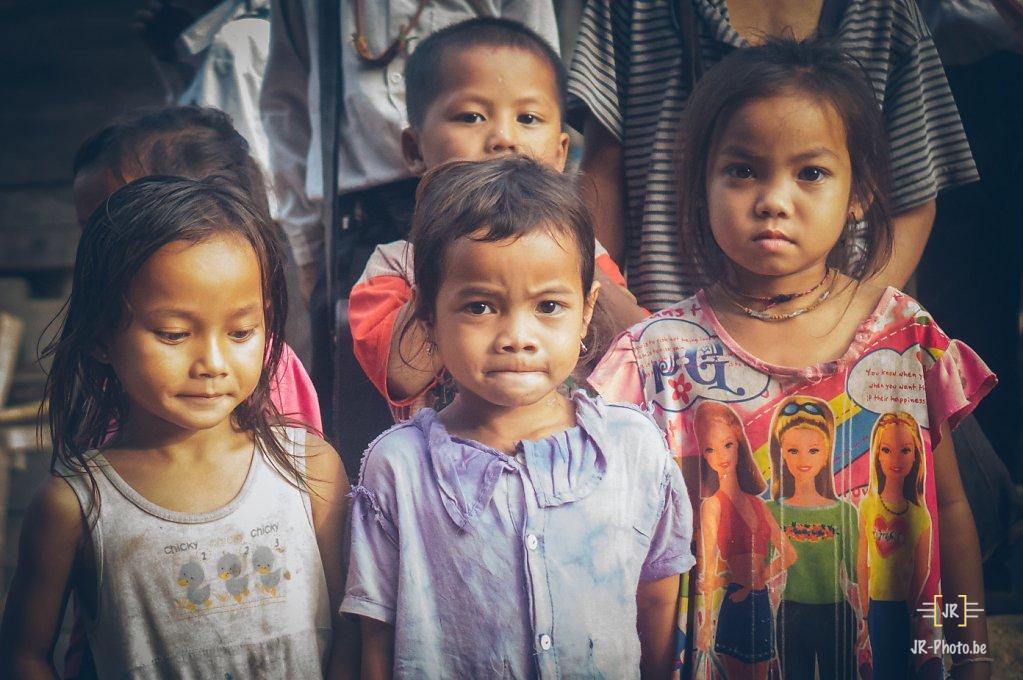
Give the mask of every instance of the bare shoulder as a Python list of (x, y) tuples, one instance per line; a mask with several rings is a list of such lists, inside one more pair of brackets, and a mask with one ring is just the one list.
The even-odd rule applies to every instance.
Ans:
[(37, 490), (26, 512), (23, 533), (27, 541), (34, 537), (55, 544), (61, 544), (76, 547), (84, 534), (84, 513), (78, 498), (66, 480), (56, 475), (50, 475)]
[(310, 489), (320, 495), (335, 496), (340, 492), (347, 493), (349, 482), (339, 454), (331, 445), (318, 435), (307, 432), (305, 436), (305, 461)]
[(864, 281), (854, 285), (852, 305), (853, 309), (857, 312), (856, 316), (862, 320), (868, 316), (875, 310), (888, 289), (884, 287), (874, 284), (868, 281)]
[(835, 309), (838, 315), (836, 324), (834, 328), (837, 333), (837, 337), (841, 338), (841, 348), (845, 348), (860, 327), (876, 310), (878, 305), (887, 292), (887, 288), (865, 281), (858, 282), (841, 274), (843, 281), (840, 289), (840, 293), (836, 296), (838, 304)]

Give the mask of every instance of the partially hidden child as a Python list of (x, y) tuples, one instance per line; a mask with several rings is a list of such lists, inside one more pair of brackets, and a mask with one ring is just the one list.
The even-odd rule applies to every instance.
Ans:
[(354, 634), (337, 612), (343, 588), (342, 542), (349, 486), (337, 453), (315, 435), (281, 414), (271, 399), (271, 384), (281, 361), (287, 307), (281, 247), (274, 237), (265, 207), (230, 178), (188, 179), (160, 176), (138, 179), (115, 191), (86, 223), (78, 246), (71, 295), (57, 337), (46, 351), (53, 361), (46, 388), (53, 449), (52, 471), (27, 510), (18, 561), (0, 631), (0, 655), (16, 677), (54, 677), (50, 657), (68, 593), (78, 598), (97, 677), (346, 677), (353, 671)]
[[(680, 617), (687, 633), (683, 657), (693, 678), (805, 678), (874, 678), (941, 677), (943, 651), (934, 639), (964, 644), (951, 653), (953, 677), (990, 677), (977, 533), (960, 482), (950, 432), (995, 385), (995, 377), (969, 347), (947, 337), (926, 310), (902, 291), (871, 286), (868, 278), (883, 267), (892, 249), (887, 149), (879, 105), (858, 64), (825, 43), (769, 40), (765, 45), (734, 51), (696, 85), (679, 124), (678, 188), (682, 250), (698, 253), (695, 263), (707, 287), (623, 332), (588, 380), (604, 398), (642, 404), (661, 426), (682, 468), (697, 517), (697, 577), (684, 586)], [(975, 617), (942, 621), (935, 613), (941, 598), (969, 603)], [(867, 224), (863, 254), (855, 246), (859, 222)]]
[(411, 236), (416, 255), (412, 312), (432, 356), (441, 360), (458, 388), (452, 402), (438, 412), (429, 407), (379, 437), (367, 451), (353, 496), (350, 565), (342, 611), (361, 617), (363, 637), (362, 678), (606, 677), (610, 678), (667, 677), (671, 674), (679, 575), (692, 567), (692, 514), (681, 473), (669, 454), (662, 434), (650, 417), (631, 405), (613, 405), (580, 391), (568, 397), (560, 389), (589, 343), (588, 331), (600, 286), (594, 279), (594, 242), (591, 221), (571, 178), (524, 156), (510, 156), (487, 161), (456, 161), (427, 172), (420, 185)]
[[(402, 137), (402, 151), (411, 170), (419, 175), (448, 160), (478, 160), (511, 154), (526, 154), (559, 171), (564, 171), (568, 150), (568, 136), (564, 129), (566, 74), (559, 56), (547, 42), (529, 29), (509, 19), (481, 17), (449, 26), (425, 38), (410, 55), (405, 67), (406, 96), (409, 124)], [(407, 241), (398, 241), (377, 247), (350, 296), (349, 315), (356, 356), (368, 377), (387, 399), (397, 420), (406, 419), (425, 403), (437, 403), (427, 392), (439, 381), (444, 369), (438, 358), (421, 352), (422, 329), (413, 322), (411, 334), (401, 333), (411, 318), (414, 257)], [(624, 277), (600, 244), (595, 251), (597, 279), (604, 286), (598, 306), (597, 325), (612, 329), (597, 335), (606, 339), (646, 315), (624, 286)]]

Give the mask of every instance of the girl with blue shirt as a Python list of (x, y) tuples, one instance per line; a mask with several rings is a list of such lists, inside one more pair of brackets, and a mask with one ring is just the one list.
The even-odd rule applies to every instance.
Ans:
[(428, 408), (379, 437), (368, 449), (353, 497), (350, 568), (342, 611), (361, 617), (363, 626), (363, 677), (640, 677), (668, 677), (673, 654), (674, 608), (681, 573), (693, 566), (691, 509), (680, 472), (668, 454), (663, 436), (650, 418), (633, 407), (607, 404), (580, 391), (570, 398), (559, 390), (591, 340), (587, 335), (599, 286), (593, 279), (593, 226), (569, 178), (522, 156), (480, 162), (457, 162), (439, 167), (423, 177), (412, 227), (416, 289), (414, 318), (430, 330), (425, 351), (439, 355), (458, 392), (452, 403), (438, 413)]

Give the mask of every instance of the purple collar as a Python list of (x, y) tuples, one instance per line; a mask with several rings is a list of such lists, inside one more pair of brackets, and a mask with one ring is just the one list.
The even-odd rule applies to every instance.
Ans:
[[(592, 399), (580, 390), (574, 394), (577, 426), (537, 441), (522, 440), (517, 449), (522, 453), (526, 472), (535, 491), (536, 501), (540, 507), (553, 507), (582, 499), (594, 490), (603, 478), (606, 470), (605, 440), (605, 403), (599, 398)], [(428, 408), (418, 411), (413, 421), (427, 440), (427, 448), (431, 469), (441, 493), (444, 506), (452, 521), (463, 531), (468, 531), (490, 502), (502, 473), (516, 470), (520, 467), (507, 455), (476, 441), (464, 439), (450, 435), (433, 410)]]

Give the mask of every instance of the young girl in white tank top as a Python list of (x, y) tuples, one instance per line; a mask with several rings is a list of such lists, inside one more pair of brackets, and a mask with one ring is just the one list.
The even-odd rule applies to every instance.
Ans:
[(51, 648), (69, 590), (80, 598), (98, 677), (181, 678), (309, 677), (340, 674), (347, 669), (346, 643), (352, 642), (337, 614), (343, 582), (340, 544), (349, 486), (337, 454), (318, 437), (288, 426), (268, 397), (280, 356), (286, 309), (281, 253), (265, 213), (242, 192), (216, 178), (200, 181), (154, 176), (132, 182), (112, 195), (85, 227), (78, 250), (72, 292), (60, 334), (47, 353), (54, 358), (47, 390), (54, 451), (53, 473), (35, 497), (24, 525), (18, 564), (0, 633), (0, 654), (19, 677), (49, 677)]

